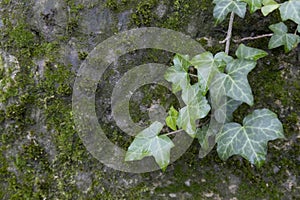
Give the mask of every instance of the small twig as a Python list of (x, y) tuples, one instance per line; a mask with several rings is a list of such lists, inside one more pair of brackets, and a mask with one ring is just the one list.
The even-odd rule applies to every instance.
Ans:
[(234, 18), (234, 12), (231, 12), (229, 24), (226, 38), (222, 41), (218, 42), (222, 44), (226, 42), (225, 51), (226, 55), (227, 54), (229, 53), (230, 43), (232, 35), (232, 31)]
[(254, 40), (266, 37), (270, 37), (273, 36), (273, 33), (268, 33), (270, 34), (265, 34), (253, 37), (247, 37), (235, 40), (232, 40), (236, 43), (239, 43), (243, 41), (250, 40)]
[(228, 54), (229, 54), (230, 43), (232, 34), (232, 30), (234, 18), (234, 13), (232, 12), (230, 17), (229, 28), (228, 26), (228, 31), (227, 35), (228, 39), (226, 42), (225, 53)]

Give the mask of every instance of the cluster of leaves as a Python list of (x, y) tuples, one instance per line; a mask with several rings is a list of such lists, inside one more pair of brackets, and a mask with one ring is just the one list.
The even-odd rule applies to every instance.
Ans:
[[(280, 46), (284, 46), (285, 52), (288, 52), (297, 46), (300, 42), (300, 38), (297, 34), (297, 32), (300, 33), (300, 0), (291, 0), (284, 2), (280, 4), (273, 0), (215, 0), (212, 2), (216, 4), (213, 14), (216, 19), (216, 22), (219, 23), (223, 21), (229, 13), (233, 12), (239, 16), (239, 17), (244, 18), (247, 10), (247, 5), (249, 6), (250, 14), (260, 9), (262, 13), (265, 16), (276, 10), (279, 10), (282, 22), (275, 24), (269, 26), (269, 28), (273, 33), (273, 34), (269, 42), (269, 49), (276, 48)], [(294, 22), (297, 26), (297, 30), (293, 33), (288, 33), (288, 28), (283, 21), (290, 20)]]
[[(218, 153), (221, 158), (225, 160), (232, 155), (238, 154), (249, 160), (252, 163), (259, 166), (264, 162), (267, 149), (267, 141), (279, 138), (284, 138), (282, 126), (274, 113), (266, 109), (256, 110), (245, 118), (242, 126), (239, 124), (230, 122), (231, 116), (235, 109), (244, 102), (253, 106), (253, 98), (250, 86), (247, 79), (247, 75), (256, 65), (256, 60), (267, 55), (264, 51), (246, 46), (241, 44), (236, 52), (236, 59), (222, 52), (215, 55), (209, 52), (204, 52), (189, 60), (188, 56), (176, 55), (173, 61), (175, 64), (166, 71), (165, 78), (172, 83), (172, 92), (176, 93), (181, 91), (181, 96), (185, 106), (178, 111), (173, 107), (170, 108), (168, 117), (166, 119), (166, 124), (170, 129), (175, 130), (182, 129), (193, 138), (197, 138), (202, 146), (208, 145), (206, 135), (201, 129), (197, 127), (197, 120), (201, 119), (207, 116), (210, 111), (214, 111), (216, 123), (224, 124), (223, 128), (219, 129), (215, 136), (215, 141), (218, 145)], [(161, 122), (154, 122), (151, 126), (138, 134), (128, 150), (126, 156), (126, 161), (139, 160), (147, 156), (153, 156), (160, 167), (165, 170), (170, 160), (170, 149), (175, 146), (172, 141), (166, 134), (160, 135), (163, 125)], [(198, 82), (191, 84), (189, 69), (190, 66), (194, 66), (197, 70)], [(206, 96), (209, 90), (211, 94), (209, 105)], [(225, 98), (225, 102), (221, 101)]]
[[(240, 155), (258, 167), (264, 163), (267, 151), (267, 145), (268, 141), (284, 137), (282, 124), (278, 119), (275, 113), (267, 109), (263, 109), (255, 110), (250, 114), (244, 118), (242, 125), (232, 122), (232, 113), (243, 103), (253, 106), (253, 97), (251, 89), (247, 79), (248, 73), (255, 68), (258, 59), (265, 57), (268, 54), (262, 50), (246, 46), (241, 43), (235, 53), (235, 58), (229, 55), (224, 52), (220, 52), (214, 55), (210, 52), (205, 52), (190, 58), (186, 55), (176, 55), (173, 60), (174, 65), (168, 68), (165, 74), (165, 79), (172, 83), (172, 93), (180, 93), (185, 106), (177, 110), (173, 106), (169, 110), (168, 115), (165, 121), (167, 126), (172, 132), (160, 134), (165, 124), (155, 122), (138, 134), (128, 149), (125, 159), (127, 161), (140, 160), (147, 156), (153, 156), (160, 168), (165, 170), (170, 161), (170, 154), (174, 144), (169, 137), (172, 133), (176, 133), (183, 129), (190, 137), (198, 139), (201, 147), (199, 156), (204, 157), (217, 143), (217, 151), (220, 158), (224, 160), (228, 159), (231, 155)], [(282, 22), (274, 24), (269, 27), (273, 32), (269, 45), (270, 49), (284, 45), (285, 51), (290, 51), (300, 42), (300, 38), (297, 34), (300, 30), (300, 0), (291, 0), (280, 4), (272, 0), (214, 0), (214, 16), (218, 23), (224, 20), (229, 13), (234, 13), (243, 18), (249, 5), (250, 14), (260, 9), (265, 16), (277, 9), (279, 9), (282, 20), (291, 20), (298, 25), (297, 29), (294, 34), (288, 33), (287, 26)], [(200, 119), (205, 118), (210, 112), (211, 118), (210, 126), (198, 127)], [(190, 74), (191, 67), (196, 70), (196, 74)]]

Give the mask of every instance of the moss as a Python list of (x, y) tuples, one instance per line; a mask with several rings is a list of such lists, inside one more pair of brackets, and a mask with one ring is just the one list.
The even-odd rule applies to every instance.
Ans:
[(113, 10), (117, 10), (118, 8), (118, 0), (108, 0), (107, 2), (106, 0), (105, 6), (110, 9)]
[(68, 34), (71, 34), (77, 30), (79, 26), (78, 18), (77, 17), (73, 17), (69, 19), (67, 25), (66, 29)]
[(5, 102), (10, 98), (16, 96), (19, 92), (19, 88), (15, 81), (9, 77), (3, 77), (1, 81), (1, 87), (2, 85), (5, 86), (3, 85), (10, 86), (4, 90), (7, 90), (5, 91), (0, 91), (0, 96), (1, 94), (0, 101), (1, 102)]
[(79, 59), (81, 60), (85, 60), (85, 59), (88, 55), (88, 53), (83, 51), (79, 51), (78, 54)]
[(16, 104), (15, 104), (8, 106), (6, 109), (6, 118), (10, 119), (19, 120), (23, 119), (24, 117), (24, 116), (26, 109), (24, 105)]
[(59, 64), (55, 64), (47, 62), (44, 74), (44, 80), (40, 82), (41, 83), (37, 86), (43, 91), (47, 93), (45, 94), (49, 97), (57, 94), (58, 95), (63, 95), (67, 96), (71, 94), (72, 89), (71, 88), (72, 82), (70, 81), (74, 79), (74, 74), (71, 70), (71, 66), (67, 67), (63, 65)]
[[(38, 145), (37, 141), (33, 140), (28, 143), (23, 145), (21, 151), (15, 158), (15, 165), (21, 174), (17, 177), (13, 175), (10, 177), (9, 186), (7, 189), (8, 194), (10, 194), (10, 199), (33, 199), (44, 198), (50, 195), (48, 190), (50, 178), (48, 172), (49, 174), (49, 165), (48, 161), (47, 156), (43, 148)], [(34, 191), (31, 189), (34, 188)]]
[(19, 50), (19, 53), (26, 56), (30, 56), (33, 49), (35, 45), (34, 44), (36, 43), (35, 36), (32, 32), (28, 30), (26, 25), (23, 23), (19, 23), (18, 25), (13, 28), (12, 29), (9, 33), (9, 39), (8, 41), (11, 46), (12, 44), (14, 49), (15, 48)]
[(0, 123), (4, 122), (5, 120), (5, 111), (4, 110), (0, 110)]
[(74, 36), (74, 32), (75, 34), (79, 27), (79, 21), (81, 17), (80, 16), (80, 11), (81, 11), (86, 7), (82, 4), (75, 3), (75, 1), (73, 0), (66, 0), (66, 4), (69, 10), (68, 15), (68, 19), (66, 27), (67, 38), (69, 38), (71, 35)]
[(47, 56), (48, 59), (52, 60), (56, 54), (57, 53), (58, 45), (57, 41), (50, 42), (46, 42), (44, 41), (35, 48), (33, 54), (34, 57), (40, 57)]
[[(231, 158), (225, 162), (221, 161), (214, 149), (205, 159), (197, 159), (198, 144), (194, 143), (190, 150), (171, 166), (165, 174), (157, 176), (164, 178), (154, 182), (164, 184), (150, 189), (152, 180), (156, 178), (156, 172), (143, 175), (150, 181), (141, 182), (128, 188), (115, 188), (120, 185), (120, 178), (130, 179), (132, 175), (108, 170), (89, 154), (76, 132), (72, 118), (71, 105), (71, 96), (74, 77), (71, 67), (61, 64), (57, 58), (57, 50), (60, 45), (64, 45), (67, 39), (76, 33), (81, 11), (87, 8), (74, 1), (68, 1), (71, 12), (68, 28), (69, 32), (55, 41), (50, 42), (37, 35), (24, 20), (16, 20), (11, 16), (4, 15), (5, 28), (1, 29), (1, 41), (2, 48), (15, 54), (20, 62), (22, 69), (17, 79), (16, 90), (5, 98), (16, 97), (16, 103), (9, 105), (5, 113), (0, 111), (0, 124), (4, 119), (11, 122), (4, 127), (1, 123), (0, 167), (1, 187), (6, 190), (0, 192), (1, 199), (98, 199), (150, 199), (153, 191), (158, 195), (172, 192), (177, 193), (190, 193), (194, 197), (203, 197), (203, 193), (211, 191), (218, 194), (228, 186), (228, 174), (234, 174), (241, 179), (237, 193), (232, 196), (220, 195), (225, 199), (236, 197), (240, 199), (254, 198), (258, 199), (267, 198), (282, 199), (287, 193), (282, 186), (288, 177), (287, 170), (299, 176), (298, 164), (296, 160), (300, 150), (297, 140), (286, 150), (276, 150), (272, 145), (284, 145), (283, 141), (272, 142), (269, 149), (268, 160), (262, 169), (255, 169), (249, 163), (237, 156)], [(292, 105), (299, 105), (299, 82), (290, 82), (282, 76), (282, 71), (277, 71), (279, 59), (274, 59), (268, 65), (266, 59), (249, 77), (254, 93), (257, 108), (266, 107), (278, 113), (282, 113), (280, 106), (274, 104), (275, 99), (281, 101), (283, 109)], [(168, 14), (161, 19), (154, 19), (154, 12), (158, 4), (154, 1), (118, 1), (116, 8), (112, 7), (115, 12), (120, 12), (130, 7), (138, 14), (133, 22), (135, 26), (154, 25), (173, 29), (185, 30), (187, 24), (195, 12), (211, 10), (211, 1), (188, 1), (174, 0), (170, 2)], [(287, 112), (281, 117), (288, 137), (295, 137), (298, 120), (298, 107), (291, 112)], [(47, 58), (44, 77), (37, 82), (33, 79), (36, 67), (32, 60)], [(168, 98), (162, 95), (166, 93), (165, 89), (157, 88), (156, 94), (145, 93), (145, 97), (140, 102), (144, 105), (150, 105), (153, 98), (159, 98), (165, 103)], [(90, 172), (91, 182), (86, 193), (77, 184), (76, 176), (86, 171)], [(38, 120), (48, 129), (45, 133), (32, 131), (40, 124), (32, 126), (34, 122), (32, 118), (35, 110), (41, 110), (41, 116)], [(128, 139), (120, 134), (120, 130), (114, 129), (112, 133), (112, 141), (118, 142), (122, 145), (127, 145)], [(49, 139), (53, 145), (54, 154), (52, 159), (46, 148), (50, 146), (38, 142), (45, 137)], [(244, 105), (235, 117), (241, 120), (252, 108)], [(154, 53), (143, 61), (153, 60), (154, 62), (161, 61), (163, 57)], [(274, 166), (280, 166), (280, 171), (276, 174), (272, 173)], [(16, 151), (16, 155), (7, 157), (9, 151)], [(191, 179), (191, 187), (184, 184), (187, 179)], [(9, 1), (2, 1), (1, 5), (9, 6)], [(104, 126), (108, 133), (111, 129), (109, 124)], [(86, 55), (83, 51), (79, 58), (84, 59)], [(291, 193), (296, 194), (296, 187), (292, 189)], [(13, 149), (17, 144), (21, 141), (19, 148)], [(108, 72), (106, 79), (113, 75)], [(137, 121), (141, 116), (135, 115)], [(203, 178), (207, 182), (200, 182)], [(21, 9), (18, 13), (24, 13)], [(272, 56), (278, 58), (278, 54)], [(292, 88), (292, 92), (287, 91)]]
[(131, 17), (134, 24), (138, 26), (145, 25), (145, 26), (149, 26), (153, 20), (154, 21), (157, 18), (153, 10), (156, 6), (157, 4), (157, 0), (148, 0), (144, 1), (140, 1), (137, 5), (135, 13), (133, 13)]
[(130, 0), (107, 0), (105, 4), (106, 7), (113, 11), (117, 13), (119, 13), (123, 11), (128, 10), (131, 6), (136, 4), (136, 1)]

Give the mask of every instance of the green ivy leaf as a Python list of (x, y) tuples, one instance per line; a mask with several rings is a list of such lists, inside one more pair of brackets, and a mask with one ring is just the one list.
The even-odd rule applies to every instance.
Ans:
[(288, 29), (286, 25), (282, 22), (275, 24), (269, 26), (269, 30), (270, 28), (275, 34), (282, 35), (287, 33), (288, 31)]
[(264, 51), (259, 49), (248, 47), (243, 44), (240, 44), (235, 54), (240, 59), (252, 60), (257, 61), (259, 59), (268, 55), (267, 52)]
[(226, 68), (227, 74), (225, 82), (226, 94), (230, 97), (237, 101), (241, 101), (246, 103), (251, 106), (252, 104), (253, 106), (253, 98), (251, 88), (248, 82), (247, 77), (248, 73), (256, 66), (256, 62), (252, 61), (236, 59), (229, 63)]
[(263, 5), (264, 5), (261, 9), (262, 12), (264, 16), (268, 16), (267, 15), (275, 10), (280, 7), (280, 3), (279, 5), (276, 1), (272, 0), (263, 0)]
[(290, 0), (281, 4), (280, 8), (279, 8), (282, 20), (284, 21), (289, 19), (293, 21), (298, 24), (300, 24), (300, 0)]
[(182, 108), (179, 112), (179, 116), (177, 120), (177, 125), (188, 133), (191, 137), (195, 138), (196, 126), (196, 120), (199, 119), (203, 118), (207, 115), (210, 110), (210, 106), (207, 101), (205, 96), (202, 95), (202, 92), (200, 88), (197, 84), (196, 84), (189, 87), (185, 90), (183, 90), (182, 97), (182, 99), (186, 105), (186, 106)]
[(167, 81), (172, 82), (172, 89), (173, 93), (175, 93), (190, 86), (190, 80), (188, 72), (188, 69), (191, 64), (189, 61), (189, 60), (188, 56), (176, 55), (173, 60), (174, 65), (173, 66), (168, 68), (164, 76)]
[(224, 52), (218, 52), (214, 57), (214, 59), (219, 63), (218, 70), (219, 68), (219, 72), (224, 72), (227, 64), (233, 60), (233, 58)]
[(230, 62), (234, 59), (233, 58), (224, 52), (218, 52), (214, 57), (215, 60), (219, 62), (220, 66), (219, 64), (219, 68), (224, 65), (225, 66)]
[(203, 126), (201, 128), (197, 128), (196, 131), (195, 139), (196, 138), (197, 138), (199, 143), (201, 147), (208, 146), (208, 144), (206, 142), (206, 136), (208, 132), (209, 128), (209, 126), (207, 125)]
[(224, 93), (229, 97), (237, 101), (245, 102), (249, 105), (253, 105), (253, 98), (251, 88), (248, 82), (247, 77), (248, 73), (256, 66), (256, 62), (254, 61), (235, 59), (228, 64), (226, 68), (227, 74), (221, 73), (217, 74), (212, 84), (214, 85), (214, 92), (218, 97), (216, 98), (221, 98)]
[(262, 4), (262, 0), (241, 0), (245, 2), (249, 5), (250, 9), (250, 12), (253, 13), (257, 10), (261, 8)]
[(212, 79), (219, 70), (218, 69), (218, 68), (221, 64), (221, 62), (216, 60), (212, 54), (213, 53), (208, 52), (204, 52), (204, 53), (197, 55), (191, 60), (191, 64), (197, 69), (199, 83), (203, 89), (204, 88), (206, 92), (208, 89)]
[(174, 144), (170, 138), (164, 135), (162, 135), (158, 136), (163, 127), (163, 124), (159, 122), (155, 122), (152, 124), (137, 135), (134, 140), (129, 147), (127, 152), (125, 156), (125, 161), (129, 161), (140, 160), (148, 156), (152, 156), (154, 157), (156, 162), (160, 167), (164, 171), (168, 165), (170, 161), (170, 151), (173, 146), (174, 148)]
[(213, 16), (217, 19), (216, 23), (220, 23), (221, 22), (225, 19), (228, 14), (228, 13), (232, 12), (236, 13), (239, 17), (244, 18), (246, 12), (246, 8), (247, 4), (243, 2), (241, 2), (237, 0), (215, 0), (212, 2), (216, 4), (215, 8), (214, 6)]
[(171, 129), (175, 131), (176, 129), (177, 131), (176, 122), (179, 114), (177, 110), (172, 106), (169, 111), (168, 114), (170, 115), (166, 118), (166, 122), (167, 126), (171, 128)]
[(269, 49), (277, 48), (278, 47), (283, 45), (286, 53), (287, 52), (288, 52), (297, 46), (300, 40), (300, 38), (298, 35), (287, 33), (288, 30), (286, 25), (282, 22), (275, 24), (269, 26), (269, 27), (274, 33), (269, 42), (269, 46), (268, 44)]
[(218, 145), (217, 148), (218, 153), (221, 159), (225, 160), (234, 155), (240, 155), (252, 163), (259, 167), (263, 164), (267, 151), (267, 145), (268, 141), (273, 140), (280, 138), (284, 138), (283, 132), (283, 128), (281, 122), (277, 118), (276, 114), (266, 109), (256, 110), (251, 114), (245, 117), (243, 121), (243, 127), (239, 124), (235, 123), (231, 123), (225, 124), (223, 130), (217, 135), (216, 140)]
[(222, 97), (227, 99), (223, 101), (222, 102), (215, 111), (214, 114), (215, 119), (220, 123), (223, 123), (232, 121), (233, 117), (232, 115), (235, 110), (243, 103), (239, 101), (237, 101), (228, 97)]

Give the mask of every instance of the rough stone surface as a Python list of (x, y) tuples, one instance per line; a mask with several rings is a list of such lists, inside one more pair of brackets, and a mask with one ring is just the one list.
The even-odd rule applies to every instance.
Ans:
[[(255, 99), (255, 107), (251, 108), (243, 104), (234, 115), (235, 121), (241, 122), (243, 117), (255, 109), (265, 107), (277, 113), (284, 126), (286, 140), (270, 141), (266, 163), (260, 168), (256, 168), (240, 157), (234, 156), (225, 162), (220, 160), (215, 149), (206, 157), (202, 159), (198, 158), (199, 145), (196, 141), (181, 158), (169, 166), (165, 172), (158, 171), (142, 174), (132, 174), (116, 171), (102, 164), (88, 152), (74, 127), (72, 108), (72, 88), (77, 71), (90, 51), (101, 42), (119, 32), (135, 28), (150, 26), (167, 28), (180, 31), (199, 41), (207, 49), (215, 53), (225, 48), (217, 42), (226, 37), (227, 22), (214, 27), (211, 1), (187, 0), (158, 1), (152, 0), (139, 1), (123, 0), (68, 0), (56, 1), (48, 0), (12, 1), (4, 0), (0, 4), (0, 95), (0, 199), (192, 199), (300, 199), (300, 135), (300, 83), (299, 48), (285, 55), (281, 48), (269, 51), (269, 56), (261, 60), (255, 70), (248, 75)], [(120, 146), (127, 147), (132, 139), (118, 128), (111, 113), (111, 93), (118, 80), (132, 67), (146, 63), (155, 62), (171, 65), (172, 53), (152, 50), (137, 50), (121, 57), (106, 70), (98, 85), (96, 93), (96, 110), (99, 122), (110, 140)], [(161, 87), (151, 85), (135, 91), (130, 106), (131, 117), (138, 124), (148, 123), (153, 117), (149, 116), (149, 109), (154, 102), (161, 102), (164, 107), (176, 102), (171, 92)], [(268, 32), (268, 25), (274, 22), (274, 18), (269, 17), (264, 19), (257, 13), (243, 20), (236, 17), (233, 34), (237, 38)], [(248, 45), (266, 50), (267, 40), (251, 41)], [(231, 43), (232, 49), (236, 48), (238, 44)]]

